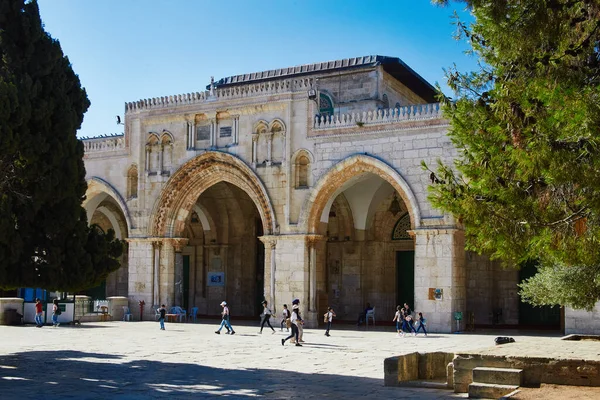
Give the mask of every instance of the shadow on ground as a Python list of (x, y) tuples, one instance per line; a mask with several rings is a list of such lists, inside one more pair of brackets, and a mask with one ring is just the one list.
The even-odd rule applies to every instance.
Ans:
[[(297, 398), (355, 398), (347, 393), (368, 391), (368, 396), (355, 396), (362, 398), (402, 398), (398, 388), (383, 387), (383, 380), (350, 376), (313, 373), (299, 373), (266, 369), (223, 369), (185, 363), (165, 363), (158, 361), (124, 361), (120, 356), (76, 351), (32, 351), (0, 356), (0, 399), (30, 399), (34, 398), (55, 399), (75, 398), (80, 399), (123, 399), (172, 398), (210, 398), (220, 396), (238, 399), (261, 397), (280, 399)], [(294, 363), (292, 352), (287, 359), (276, 361)], [(167, 349), (156, 349), (158, 353)], [(233, 348), (231, 356), (236, 357)]]

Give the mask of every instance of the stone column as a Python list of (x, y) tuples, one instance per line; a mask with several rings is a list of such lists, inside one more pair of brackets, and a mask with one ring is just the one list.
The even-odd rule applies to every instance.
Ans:
[(256, 168), (257, 162), (257, 148), (259, 135), (257, 133), (253, 133), (252, 136), (252, 165), (255, 169)]
[(160, 254), (160, 250), (162, 242), (158, 241), (153, 243), (153, 257), (154, 255), (153, 264), (153, 300), (152, 305), (160, 305), (160, 293), (159, 284)]
[(264, 281), (264, 296), (275, 312), (276, 305), (275, 296), (275, 290), (276, 284), (275, 280), (276, 274), (276, 252), (277, 236), (264, 236), (259, 238), (265, 245), (265, 258)]
[[(440, 228), (438, 229), (418, 229), (410, 232), (415, 235), (415, 310), (423, 312), (428, 321), (428, 330), (435, 332), (452, 332), (456, 330), (456, 323), (454, 319), (454, 313), (458, 311), (463, 312), (463, 320), (460, 329), (464, 329), (466, 314), (466, 279), (464, 231), (456, 228)], [(441, 289), (443, 293), (441, 299), (432, 299), (429, 293), (435, 289)]]
[(273, 165), (272, 164), (272, 148), (273, 138), (273, 134), (272, 132), (268, 132), (266, 135), (267, 143), (267, 166)]
[(133, 314), (135, 319), (139, 319), (139, 301), (144, 301), (145, 305), (144, 320), (153, 320), (154, 309), (152, 311), (153, 299), (153, 244), (151, 240), (146, 239), (128, 238), (128, 257), (129, 261), (128, 272), (128, 296), (130, 309)]
[(174, 289), (175, 293), (175, 305), (182, 306), (183, 304), (183, 256), (182, 254), (183, 248), (187, 243), (189, 239), (172, 239), (172, 241), (175, 253), (174, 267), (175, 275), (174, 279), (175, 283)]

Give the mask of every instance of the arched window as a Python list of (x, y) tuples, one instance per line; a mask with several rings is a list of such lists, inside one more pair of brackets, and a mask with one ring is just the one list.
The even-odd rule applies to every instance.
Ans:
[(389, 100), (387, 94), (383, 94), (382, 99), (383, 107), (384, 109), (388, 109), (390, 107), (389, 104)]
[(138, 170), (136, 165), (132, 165), (129, 169), (127, 173), (127, 198), (129, 199), (133, 198), (137, 198), (138, 192)]
[(298, 187), (308, 187), (308, 171), (309, 159), (304, 155), (302, 155), (298, 160)]
[(323, 93), (320, 93), (319, 102), (319, 114), (324, 116), (333, 115), (334, 110), (333, 103), (332, 99), (327, 95)]
[(401, 216), (396, 223), (392, 232), (392, 240), (412, 240), (412, 239), (408, 232), (411, 228), (410, 214), (407, 212)]
[(293, 159), (294, 175), (294, 187), (297, 189), (302, 189), (310, 187), (311, 160), (310, 155), (304, 150), (300, 150)]

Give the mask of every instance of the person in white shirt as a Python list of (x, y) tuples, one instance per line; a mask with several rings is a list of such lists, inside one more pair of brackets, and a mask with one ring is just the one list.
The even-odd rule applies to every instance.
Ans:
[(396, 321), (396, 324), (397, 336), (402, 337), (404, 336), (404, 333), (402, 329), (402, 325), (403, 315), (402, 310), (403, 310), (402, 306), (398, 305), (397, 308), (394, 318), (392, 322)]
[(330, 332), (329, 334), (331, 328), (333, 317), (336, 315), (334, 311), (331, 307), (328, 307), (328, 309), (324, 316), (327, 323), (327, 327), (326, 329), (325, 336), (330, 336)]
[(298, 327), (302, 325), (303, 321), (300, 316), (299, 309), (299, 305), (295, 305), (292, 307), (291, 322), (292, 333), (286, 338), (281, 340), (282, 345), (285, 345), (285, 342), (295, 336), (296, 341), (295, 346), (303, 346), (299, 343), (298, 336), (298, 331), (299, 333)]
[(290, 332), (289, 331), (289, 327), (288, 329), (287, 324), (286, 320), (289, 318), (290, 318), (290, 312), (289, 312), (287, 304), (284, 304), (283, 307), (281, 325), (280, 323), (281, 330), (282, 332), (284, 324), (286, 324), (286, 331)]
[[(298, 341), (299, 343), (303, 343), (305, 342), (303, 339), (303, 325), (301, 324), (299, 325), (298, 326)], [(292, 301), (293, 306), (294, 305), (297, 305), (298, 307), (298, 313), (299, 311), (299, 306), (300, 300), (297, 298)], [(295, 338), (293, 338), (289, 341), (292, 343), (296, 343)]]
[(215, 331), (216, 334), (220, 334), (220, 332), (224, 325), (228, 330), (228, 334), (230, 330), (231, 335), (235, 334), (235, 332), (231, 326), (229, 321), (230, 315), (229, 309), (226, 302), (224, 301), (219, 305), (223, 308), (222, 315), (222, 321), (217, 331)]
[(272, 327), (270, 323), (270, 319), (272, 314), (272, 311), (268, 308), (268, 304), (266, 300), (265, 299), (262, 303), (263, 307), (263, 315), (261, 323), (260, 332), (258, 333), (262, 334), (263, 328), (266, 322), (272, 330), (273, 335), (275, 332), (274, 328)]

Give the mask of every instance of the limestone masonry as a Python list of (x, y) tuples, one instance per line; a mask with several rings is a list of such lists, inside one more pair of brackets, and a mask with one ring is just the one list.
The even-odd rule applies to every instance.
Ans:
[(120, 269), (107, 278), (105, 296), (128, 296), (132, 310), (140, 299), (148, 305), (179, 305), (189, 310), (196, 306), (199, 314), (218, 315), (223, 299), (231, 305), (232, 316), (257, 316), (261, 311), (260, 302), (265, 298), (279, 315), (283, 305), (299, 297), (306, 321), (315, 327), (328, 306), (335, 308), (338, 319), (355, 320), (368, 302), (375, 307), (375, 321), (392, 320), (397, 304), (408, 303), (413, 310), (423, 312), (432, 331), (449, 332), (456, 328), (455, 312), (462, 312), (461, 330), (471, 323), (511, 325), (524, 324), (552, 325), (581, 333), (599, 329), (587, 313), (553, 310), (535, 311), (520, 302), (516, 284), (525, 277), (517, 271), (506, 271), (484, 257), (465, 252), (463, 232), (449, 216), (434, 209), (427, 200), (428, 174), (420, 168), (422, 160), (434, 166), (438, 159), (450, 164), (457, 153), (447, 136), (448, 122), (443, 117), (432, 86), (396, 57), (366, 56), (233, 76), (210, 82), (205, 91), (125, 103), (124, 135), (84, 139), (88, 192), (84, 204), (90, 222), (115, 231), (129, 245)]

